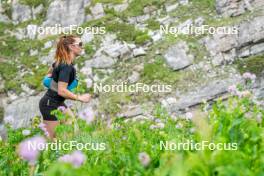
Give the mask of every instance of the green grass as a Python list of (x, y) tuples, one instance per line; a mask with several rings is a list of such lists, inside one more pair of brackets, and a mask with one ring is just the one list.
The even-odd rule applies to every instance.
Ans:
[(45, 0), (19, 0), (20, 3), (26, 5), (30, 6), (31, 7), (36, 7), (40, 5), (40, 4), (44, 4), (45, 2)]
[(249, 58), (241, 59), (237, 61), (237, 67), (241, 74), (245, 73), (246, 72), (250, 72), (256, 74), (258, 76), (260, 76), (264, 71), (264, 55), (260, 55), (262, 56), (254, 56)]
[(156, 82), (167, 83), (174, 83), (174, 84), (178, 81), (179, 81), (181, 73), (177, 72), (175, 72), (168, 67), (165, 63), (164, 58), (160, 57), (157, 57), (154, 63), (147, 63), (144, 65), (144, 69), (142, 75), (141, 73), (142, 81), (145, 83), (152, 83)]
[(96, 27), (104, 26), (110, 21), (112, 21), (114, 16), (112, 14), (108, 14), (99, 19), (95, 19), (84, 23), (80, 26), (85, 27), (94, 27), (98, 26)]
[(92, 0), (92, 4), (101, 3), (107, 3), (118, 4), (123, 3), (124, 0)]
[(3, 14), (6, 14), (9, 18), (10, 20), (12, 17), (12, 10), (11, 3), (7, 2), (9, 0), (2, 0), (1, 3), (2, 7), (4, 11)]
[(128, 92), (121, 93), (117, 92), (107, 92), (105, 93), (100, 93), (99, 101), (101, 102), (99, 106), (99, 112), (103, 112), (107, 114), (112, 117), (121, 110), (121, 105), (127, 104), (130, 102), (131, 98)]
[(13, 80), (5, 81), (5, 86), (4, 90), (5, 92), (10, 91), (12, 91), (16, 93), (16, 94), (20, 94), (22, 91), (21, 84), (22, 84), (21, 80), (17, 79), (11, 79)]
[(147, 25), (148, 28), (152, 30), (159, 30), (160, 28), (160, 24), (157, 20), (156, 22), (155, 19), (150, 19), (146, 21)]
[(16, 65), (12, 63), (4, 62), (0, 64), (0, 73), (4, 80), (11, 80), (15, 78), (18, 71), (17, 65)]
[[(21, 88), (21, 84), (27, 82), (33, 88), (37, 88), (37, 90), (41, 90), (41, 83), (42, 78), (39, 78), (44, 74), (42, 68), (36, 70), (36, 66), (40, 66), (40, 63), (38, 57), (42, 55), (46, 55), (48, 50), (40, 50), (43, 48), (46, 41), (51, 39), (51, 36), (43, 40), (32, 40), (28, 39), (18, 40), (14, 37), (4, 33), (4, 31), (8, 29), (11, 30), (18, 26), (0, 24), (0, 31), (2, 43), (0, 46), (1, 53), (0, 56), (4, 61), (0, 66), (0, 73), (5, 81), (5, 85), (4, 92), (12, 90), (18, 94), (22, 91)], [(28, 72), (33, 72), (34, 76), (30, 76), (29, 74), (25, 74), (26, 80), (18, 74), (20, 70), (16, 67), (19, 66), (25, 71)], [(30, 56), (30, 50), (39, 50), (39, 56)], [(18, 25), (21, 26), (26, 25), (23, 23)], [(36, 82), (41, 81), (38, 83)]]
[(2, 107), (0, 107), (0, 123), (2, 123), (4, 116), (4, 108)]
[(84, 46), (85, 52), (85, 53), (89, 55), (93, 55), (95, 52), (95, 51), (92, 44), (87, 44)]
[[(151, 125), (157, 124), (152, 120), (139, 120), (135, 121), (124, 119), (113, 118), (110, 124), (98, 117), (92, 123), (88, 124), (78, 118), (75, 124), (65, 124), (61, 123), (56, 129), (57, 138), (62, 144), (71, 141), (76, 141), (83, 144), (90, 143), (105, 143), (105, 150), (87, 150), (83, 149), (82, 152), (87, 158), (84, 164), (80, 167), (76, 168), (69, 164), (63, 163), (58, 161), (59, 157), (74, 151), (76, 147), (71, 150), (50, 150), (52, 149), (42, 151), (37, 161), (37, 167), (35, 167), (35, 173), (39, 175), (60, 176), (96, 175), (123, 175), (132, 176), (136, 175), (157, 176), (178, 175), (182, 176), (187, 175), (247, 175), (251, 176), (258, 175), (263, 175), (264, 171), (263, 148), (263, 129), (264, 122), (256, 120), (259, 114), (263, 117), (264, 113), (263, 109), (252, 101), (251, 98), (243, 98), (233, 97), (226, 102), (218, 101), (212, 105), (212, 109), (207, 112), (200, 111), (194, 112), (192, 120), (186, 120), (183, 116), (174, 120), (169, 116), (165, 109), (161, 107), (157, 104), (152, 114), (155, 119), (159, 119), (165, 126), (159, 129), (150, 129)], [(14, 129), (8, 127), (8, 137), (6, 142), (0, 142), (0, 156), (1, 160), (0, 171), (0, 175), (29, 175), (29, 164), (18, 156), (17, 151), (18, 144), (25, 139), (35, 135), (43, 135), (39, 128), (33, 126), (26, 128), (31, 130), (31, 135), (26, 137), (21, 134), (24, 128)], [(167, 150), (159, 144), (162, 142), (167, 142), (177, 144), (190, 142), (194, 144), (199, 144), (198, 150), (185, 147)], [(139, 154), (143, 152), (146, 153), (150, 160), (145, 167), (139, 160)], [(211, 146), (205, 145), (203, 149), (199, 147), (203, 142), (218, 144), (220, 144), (220, 149), (210, 149)], [(73, 130), (78, 124), (79, 130)], [(238, 146), (233, 148), (233, 144)], [(177, 128), (176, 125), (182, 125)]]
[(30, 69), (34, 69), (39, 63), (39, 58), (35, 56), (23, 56), (21, 57), (20, 58), (20, 63), (26, 68)]
[(165, 0), (133, 0), (129, 5), (129, 7), (123, 12), (122, 13), (123, 15), (127, 17), (134, 16), (138, 16), (143, 15), (143, 11), (144, 7), (152, 5), (156, 6), (157, 8), (161, 8), (165, 1), (166, 2)]
[(5, 80), (5, 84), (4, 91), (6, 92), (11, 90), (16, 92), (17, 94), (21, 93), (22, 89), (21, 88), (21, 84), (26, 83), (31, 87), (29, 88), (35, 89), (39, 91), (43, 90), (42, 80), (45, 74), (47, 73), (48, 67), (44, 65), (39, 65), (39, 68), (37, 69), (35, 64), (34, 63), (36, 58), (32, 57), (33, 59), (31, 64), (30, 59), (28, 60), (25, 59), (22, 63), (25, 61), (26, 62), (24, 66), (25, 69), (28, 69), (33, 72), (33, 75), (28, 73), (26, 74), (22, 77), (18, 74), (20, 72), (19, 71), (16, 64), (12, 63), (1, 63), (0, 68), (0, 73), (4, 80)]
[(106, 29), (107, 31), (112, 32), (117, 34), (117, 37), (121, 40), (123, 40), (129, 42), (134, 42), (137, 44), (142, 44), (149, 40), (150, 38), (147, 33), (148, 32), (139, 31), (141, 30), (135, 29), (136, 28), (132, 25), (123, 23), (116, 22), (111, 23), (107, 24)]
[(26, 74), (23, 78), (23, 79), (25, 82), (26, 83), (31, 87), (29, 88), (36, 89), (38, 91), (40, 91), (44, 89), (43, 84), (42, 86), (42, 81), (43, 77), (47, 74), (48, 68), (48, 66), (44, 65), (40, 65), (38, 69), (36, 68), (32, 70), (34, 74), (33, 75), (29, 74)]
[(4, 41), (5, 44), (0, 45), (1, 55), (3, 57), (20, 56), (22, 52), (25, 55), (29, 55), (30, 48), (31, 49), (38, 49), (38, 50), (44, 46), (44, 45), (43, 41), (37, 40), (32, 40), (28, 39), (18, 40), (14, 37), (6, 37)]

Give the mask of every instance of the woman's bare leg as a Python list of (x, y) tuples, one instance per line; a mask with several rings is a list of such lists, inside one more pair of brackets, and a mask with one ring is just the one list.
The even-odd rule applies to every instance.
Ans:
[(74, 117), (74, 115), (73, 111), (69, 108), (68, 107), (65, 111), (65, 113), (71, 116), (72, 117)]
[(70, 120), (69, 118), (66, 123), (69, 124), (71, 124), (73, 120), (74, 117), (75, 119), (73, 111), (69, 108), (68, 108), (64, 111), (65, 113), (66, 114), (70, 116)]
[(49, 134), (49, 138), (53, 140), (54, 139), (56, 135), (55, 134), (55, 129), (58, 124), (59, 126), (59, 121), (49, 121), (43, 120), (43, 122), (45, 125), (45, 127)]

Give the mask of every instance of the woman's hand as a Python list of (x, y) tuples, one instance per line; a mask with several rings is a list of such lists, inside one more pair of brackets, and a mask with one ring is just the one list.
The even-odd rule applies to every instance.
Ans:
[(78, 100), (82, 102), (87, 103), (90, 101), (91, 97), (91, 95), (89, 94), (82, 94), (84, 95), (79, 95), (78, 98)]

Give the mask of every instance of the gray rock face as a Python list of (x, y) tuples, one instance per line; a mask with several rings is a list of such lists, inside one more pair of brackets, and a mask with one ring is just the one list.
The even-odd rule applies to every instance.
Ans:
[(167, 13), (170, 12), (174, 11), (179, 5), (180, 4), (177, 3), (173, 4), (165, 4), (165, 8)]
[(36, 38), (38, 34), (37, 29), (38, 31), (38, 26), (33, 24), (29, 24), (26, 28), (15, 28), (17, 29), (13, 32), (11, 32), (11, 36), (12, 35), (16, 37), (16, 39), (21, 40), (27, 38), (32, 39), (36, 39)]
[(34, 50), (30, 49), (30, 56), (34, 56), (38, 55), (38, 50)]
[(81, 37), (82, 42), (86, 43), (85, 44), (90, 42), (94, 39), (94, 35), (91, 33), (87, 33), (85, 32)]
[(137, 48), (133, 50), (133, 56), (135, 57), (139, 56), (146, 55), (146, 51), (141, 47), (139, 48)]
[(12, 19), (14, 24), (15, 22), (15, 24), (29, 20), (32, 18), (31, 9), (29, 6), (23, 5), (17, 2), (18, 1), (13, 1), (12, 6)]
[(48, 9), (46, 19), (44, 23), (43, 22), (43, 26), (54, 26), (55, 24), (59, 24), (63, 26), (78, 25), (79, 25), (85, 21), (85, 7), (90, 4), (90, 0), (56, 0), (52, 2), (51, 3)]
[(103, 40), (101, 44), (101, 46), (96, 52), (94, 56), (95, 57), (101, 57), (101, 55), (105, 55), (110, 57), (113, 58), (118, 58), (122, 59), (130, 57), (132, 54), (132, 46), (128, 44), (125, 42), (123, 42), (116, 40), (116, 36), (115, 35), (107, 34)]
[(0, 124), (0, 136), (2, 139), (6, 139), (7, 137), (7, 133), (6, 135), (7, 132), (5, 126), (2, 124)]
[(257, 85), (252, 92), (253, 92), (258, 99), (262, 100), (262, 106), (264, 106), (264, 72), (263, 75), (258, 81)]
[(112, 8), (117, 12), (121, 12), (125, 10), (126, 10), (129, 5), (130, 4), (126, 1), (128, 0), (124, 0), (123, 3), (119, 4), (110, 4), (109, 3), (108, 8)]
[(180, 94), (179, 98), (175, 99), (174, 97), (170, 97), (166, 99), (161, 100), (162, 105), (172, 114), (174, 113), (178, 114), (180, 111), (184, 111), (187, 108), (189, 108), (197, 105), (203, 102), (204, 100), (209, 101), (221, 96), (227, 92), (229, 86), (240, 82), (242, 78), (238, 77), (231, 77), (233, 78), (229, 78), (221, 80), (216, 80), (209, 83), (209, 84), (198, 87), (196, 89), (185, 94)]
[[(36, 116), (40, 116), (41, 118), (41, 114), (39, 110), (39, 102), (41, 98), (44, 94), (46, 92), (42, 92), (36, 96), (31, 96), (19, 99), (14, 101), (10, 104), (5, 105), (5, 110), (4, 117), (8, 117), (9, 116), (13, 117), (14, 121), (11, 121), (11, 126), (14, 128), (29, 127), (30, 123), (30, 119)], [(76, 111), (80, 111), (88, 107), (90, 107), (93, 109), (98, 106), (98, 99), (93, 99), (92, 101), (86, 104), (86, 103), (77, 102), (69, 100), (65, 100), (66, 105), (74, 105), (72, 106), (78, 110)], [(1, 124), (0, 126), (0, 135), (1, 133)], [(94, 110), (95, 114), (98, 112)]]
[(137, 105), (130, 105), (123, 107), (123, 109), (121, 113), (117, 114), (118, 117), (123, 117), (128, 118), (137, 116), (143, 114), (143, 110), (142, 110), (141, 106)]
[(116, 41), (118, 42), (113, 43), (109, 45), (105, 45), (101, 48), (103, 53), (104, 53), (109, 56), (113, 58), (123, 58), (130, 55), (131, 53), (130, 49), (127, 44), (123, 43)]
[[(41, 13), (44, 9), (43, 3), (38, 6), (34, 8), (23, 4), (20, 4), (18, 0), (14, 0), (13, 2), (12, 0), (12, 21), (15, 25), (16, 24), (29, 20), (34, 19), (36, 19), (37, 15)], [(0, 15), (0, 21), (3, 20), (5, 20), (2, 22), (9, 22), (8, 18), (5, 16), (1, 14)]]
[(156, 42), (162, 39), (163, 37), (161, 32), (160, 31), (159, 29), (158, 31), (154, 31), (154, 32), (151, 31), (148, 33), (151, 38), (152, 38), (153, 42)]
[(52, 41), (48, 41), (44, 44), (44, 48), (43, 49), (51, 48), (53, 46), (53, 42)]
[(27, 26), (26, 29), (26, 37), (28, 37), (30, 39), (35, 39), (37, 35), (37, 31), (38, 27), (39, 26), (31, 24)]
[(5, 23), (10, 23), (10, 19), (5, 15), (0, 13), (0, 22)]
[(237, 34), (214, 34), (211, 38), (209, 37), (204, 38), (202, 41), (213, 58), (212, 63), (215, 65), (220, 65), (226, 63), (233, 62), (235, 58), (244, 57), (248, 57), (252, 55), (256, 55), (264, 52), (264, 45), (263, 41), (264, 37), (264, 15), (253, 18), (249, 21), (245, 21), (238, 25), (233, 27), (237, 28)]
[(35, 20), (37, 16), (37, 15), (41, 13), (44, 9), (44, 8), (43, 4), (41, 4), (35, 8), (32, 9), (33, 17)]
[(98, 19), (104, 16), (105, 14), (104, 15), (104, 10), (102, 4), (101, 3), (97, 3), (96, 5), (90, 8), (92, 14), (94, 18), (94, 19)]
[(143, 23), (149, 19), (150, 19), (151, 16), (148, 14), (144, 14), (144, 15), (133, 17), (128, 18), (128, 22), (131, 24)]
[(237, 16), (242, 14), (250, 10), (250, 11), (257, 8), (264, 6), (264, 1), (262, 0), (216, 0), (216, 7), (217, 13), (221, 15), (226, 17), (229, 16)]
[(131, 74), (128, 78), (129, 83), (133, 83), (132, 84), (137, 82), (140, 78), (140, 74), (138, 72), (134, 71), (133, 70), (132, 75)]
[(189, 2), (189, 0), (179, 0), (179, 3), (182, 5), (187, 5)]
[(39, 61), (43, 64), (48, 64), (49, 65), (53, 63), (56, 50), (55, 48), (52, 48), (49, 52), (47, 56), (44, 56), (40, 57)]
[(115, 60), (110, 57), (103, 55), (99, 56), (101, 57), (96, 57), (90, 60), (86, 61), (85, 62), (85, 67), (99, 68), (103, 69), (106, 68), (110, 68), (115, 64)]
[(189, 55), (188, 54), (188, 47), (186, 43), (181, 41), (175, 45), (170, 47), (167, 51), (164, 56), (167, 64), (174, 70), (179, 70), (184, 68), (187, 67), (192, 64), (193, 56)]
[(30, 122), (30, 119), (38, 115), (39, 117), (40, 115), (40, 113), (38, 105), (39, 100), (40, 100), (44, 93), (42, 93), (36, 96), (31, 96), (19, 99), (14, 101), (10, 104), (7, 104), (5, 108), (4, 107), (5, 110), (4, 117), (11, 116), (15, 119), (14, 122), (14, 124), (10, 124), (15, 128), (24, 127), (29, 126)]

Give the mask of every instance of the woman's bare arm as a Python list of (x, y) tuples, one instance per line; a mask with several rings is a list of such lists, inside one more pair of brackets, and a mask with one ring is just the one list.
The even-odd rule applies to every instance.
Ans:
[(73, 93), (67, 89), (68, 83), (59, 81), (58, 84), (58, 94), (63, 97), (67, 99), (78, 100), (78, 96)]
[(77, 95), (73, 93), (67, 89), (68, 83), (59, 81), (58, 84), (58, 94), (63, 97), (67, 99), (77, 100), (83, 102), (87, 103), (91, 100), (91, 96), (92, 95), (88, 94)]

